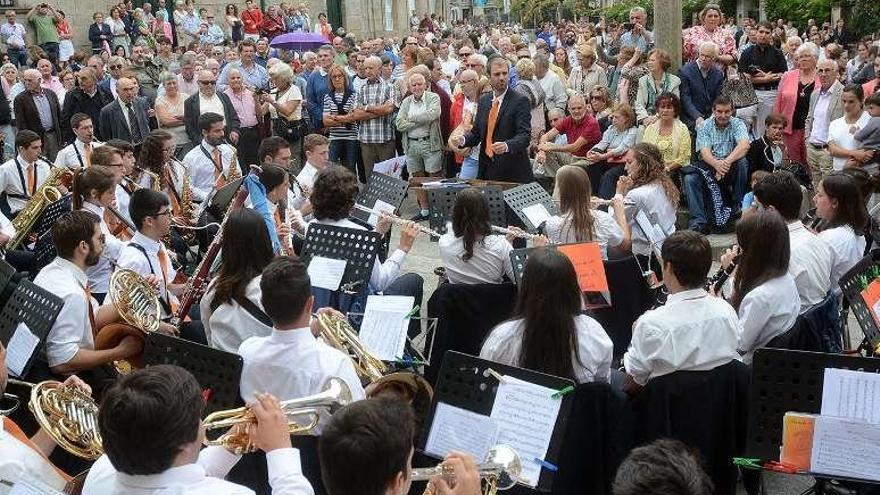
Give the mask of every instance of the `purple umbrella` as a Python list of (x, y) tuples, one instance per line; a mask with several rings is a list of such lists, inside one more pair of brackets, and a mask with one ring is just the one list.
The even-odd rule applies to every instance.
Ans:
[(317, 33), (296, 32), (279, 35), (271, 41), (270, 46), (276, 48), (301, 51), (306, 49), (315, 48), (328, 43), (327, 39), (322, 35)]

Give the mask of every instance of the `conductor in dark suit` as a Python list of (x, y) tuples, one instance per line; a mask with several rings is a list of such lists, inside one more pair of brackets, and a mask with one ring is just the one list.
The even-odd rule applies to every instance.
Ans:
[(100, 128), (102, 136), (106, 139), (119, 139), (130, 142), (135, 146), (139, 146), (150, 131), (150, 123), (148, 103), (145, 98), (137, 96), (138, 90), (137, 80), (131, 76), (123, 76), (118, 79), (117, 88), (118, 98), (101, 109), (100, 116)]
[[(26, 89), (16, 96), (13, 104), (16, 123), (18, 130), (30, 130), (39, 135), (42, 141), (44, 153), (50, 160), (54, 160), (61, 146), (61, 109), (57, 95), (50, 89), (41, 88), (40, 82), (41, 76), (40, 72), (34, 69), (28, 69), (23, 72), (23, 83)], [(13, 139), (10, 135), (6, 139)]]
[(186, 132), (194, 147), (202, 141), (202, 133), (199, 126), (199, 118), (202, 114), (211, 112), (223, 115), (226, 132), (225, 138), (233, 145), (237, 144), (239, 136), (240, 120), (228, 96), (224, 93), (216, 91), (216, 77), (211, 71), (203, 70), (197, 74), (199, 91), (186, 99), (184, 103), (184, 121)]
[(482, 95), (479, 101), (474, 125), (471, 131), (458, 138), (458, 147), (472, 147), (480, 144), (479, 179), (525, 183), (534, 181), (528, 150), (531, 128), (530, 102), (526, 97), (508, 88), (509, 63), (503, 57), (494, 57), (487, 63), (493, 92)]

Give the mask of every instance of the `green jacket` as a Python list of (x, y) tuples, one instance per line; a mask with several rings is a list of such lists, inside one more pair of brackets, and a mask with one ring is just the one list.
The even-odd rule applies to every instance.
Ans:
[(439, 96), (435, 93), (426, 90), (423, 95), (427, 108), (427, 110), (424, 115), (419, 116), (418, 120), (412, 120), (408, 118), (410, 105), (413, 100), (413, 95), (408, 96), (403, 100), (395, 120), (395, 127), (403, 134), (402, 143), (404, 153), (406, 153), (409, 145), (408, 131), (413, 128), (425, 123), (430, 123), (430, 151), (438, 151), (442, 149), (442, 140), (439, 122), (441, 111), (441, 104)]

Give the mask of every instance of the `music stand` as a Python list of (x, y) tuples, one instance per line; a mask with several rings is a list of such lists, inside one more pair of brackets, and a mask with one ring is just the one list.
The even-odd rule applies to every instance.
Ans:
[[(870, 353), (877, 354), (880, 349), (880, 328), (878, 328), (878, 319), (880, 315), (874, 311), (875, 306), (880, 300), (880, 249), (874, 249), (847, 272), (839, 280), (839, 285), (844, 295), (849, 302), (853, 313), (862, 329), (869, 346)], [(880, 311), (880, 304), (875, 307)]]
[(216, 349), (175, 337), (154, 332), (146, 335), (143, 357), (144, 367), (165, 364), (170, 364), (180, 366), (193, 374), (203, 388), (208, 389), (205, 414), (235, 407), (239, 404), (239, 387), (244, 359), (240, 355)]
[[(356, 204), (372, 209), (378, 199), (395, 207), (395, 211), (399, 210), (406, 196), (408, 186), (408, 182), (391, 176), (373, 171), (367, 183), (367, 187), (359, 194), (356, 200)], [(362, 224), (369, 225), (370, 213), (357, 209), (353, 209), (349, 215)]]
[(5, 305), (10, 295), (15, 288), (17, 279), (21, 278), (21, 276), (16, 277), (17, 273), (16, 269), (14, 267), (4, 260), (0, 259), (0, 307)]
[[(429, 224), (431, 229), (441, 234), (446, 234), (447, 225), (457, 194), (464, 188), (460, 186), (446, 186), (448, 187), (427, 188), (429, 205)], [(506, 211), (506, 205), (502, 188), (494, 186), (476, 188), (488, 199), (490, 212), (490, 220), (493, 225), (506, 226), (507, 222)], [(431, 241), (435, 242), (439, 239), (431, 237)]]
[(382, 240), (380, 235), (376, 232), (336, 226), (325, 225), (314, 222), (309, 225), (300, 259), (308, 266), (313, 256), (317, 256), (346, 261), (346, 266), (340, 287), (366, 287), (371, 277), (373, 266), (379, 253)]
[(215, 192), (210, 199), (209, 204), (206, 209), (215, 219), (223, 219), (228, 208), (236, 196), (245, 178), (243, 177), (232, 182), (226, 184)]
[(35, 223), (32, 231), (40, 238), (49, 233), (52, 227), (59, 217), (65, 213), (71, 211), (72, 207), (71, 196), (68, 195), (48, 205)]
[[(491, 414), (499, 383), (490, 373), (489, 368), (502, 375), (509, 376), (531, 383), (558, 390), (574, 385), (573, 381), (533, 371), (484, 360), (474, 356), (448, 350), (444, 356), (436, 384), (430, 412), (426, 419), (419, 443), (420, 450), (424, 451), (438, 403), (440, 402), (486, 416)], [(562, 395), (562, 401), (545, 459), (549, 463), (558, 465), (569, 414), (572, 404), (573, 394)], [(554, 474), (546, 468), (542, 470), (536, 490), (549, 493), (552, 486)]]
[(550, 215), (556, 215), (558, 210), (554, 201), (544, 188), (538, 182), (532, 182), (504, 191), (503, 196), (506, 203), (523, 223), (529, 232), (537, 232), (539, 225), (534, 225), (522, 210), (531, 206), (538, 204), (542, 204)]
[[(26, 324), (31, 333), (44, 343), (46, 338), (63, 306), (63, 300), (57, 296), (25, 279), (20, 279), (0, 312), (0, 338), (4, 346), (8, 346), (9, 342), (20, 323)], [(37, 346), (34, 353), (29, 357), (22, 371), (22, 377), (28, 374), (39, 346)]]
[(777, 460), (780, 454), (784, 413), (791, 411), (814, 414), (819, 414), (821, 410), (825, 368), (849, 369), (875, 373), (880, 371), (880, 359), (836, 354), (766, 348), (762, 348), (755, 351), (752, 366), (752, 375), (749, 391), (748, 436), (745, 456), (767, 460)]
[[(407, 335), (404, 351), (404, 358), (401, 362), (391, 363), (403, 368), (411, 368), (420, 367), (423, 365), (411, 361), (419, 361), (427, 364), (431, 362), (431, 359), (438, 320), (436, 317), (413, 317), (408, 318), (412, 321), (415, 320), (419, 322), (419, 332), (414, 335)], [(364, 314), (363, 312), (348, 312), (347, 317), (349, 324), (359, 333)], [(422, 350), (417, 349), (416, 341), (422, 341), (424, 344)]]

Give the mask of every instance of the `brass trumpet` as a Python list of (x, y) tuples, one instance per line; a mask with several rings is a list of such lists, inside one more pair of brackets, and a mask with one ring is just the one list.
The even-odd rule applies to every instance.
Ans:
[[(331, 377), (326, 382), (322, 392), (311, 396), (281, 402), (281, 407), (288, 419), (289, 433), (294, 434), (308, 434), (314, 431), (319, 425), (321, 413), (325, 412), (331, 414), (350, 403), (352, 399), (349, 387), (341, 378)], [(256, 418), (247, 406), (235, 409), (213, 412), (204, 419), (203, 424), (206, 431), (210, 431), (227, 428), (232, 429), (215, 440), (205, 439), (205, 445), (219, 445), (237, 454), (253, 452), (255, 449), (244, 427), (256, 422)], [(299, 420), (305, 417), (308, 422), (304, 423)]]
[[(483, 463), (477, 466), (480, 478), (486, 480), (486, 487), (483, 491), (484, 495), (492, 495), (499, 491), (504, 491), (514, 487), (522, 472), (522, 462), (518, 453), (509, 446), (501, 444), (495, 446), (490, 449)], [(455, 474), (451, 467), (442, 463), (434, 467), (413, 469), (410, 474), (412, 481), (424, 481), (436, 476), (442, 476), (450, 486), (455, 485)], [(433, 495), (434, 487), (429, 483), (423, 495)]]

